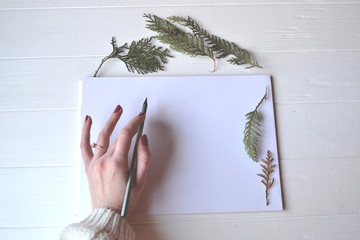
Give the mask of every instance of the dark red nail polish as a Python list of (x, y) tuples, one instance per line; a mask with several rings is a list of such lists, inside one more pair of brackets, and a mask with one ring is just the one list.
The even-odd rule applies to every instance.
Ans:
[(140, 112), (138, 116), (142, 116), (146, 114), (144, 112)]
[(116, 113), (120, 111), (121, 110), (121, 106), (119, 105), (118, 104), (114, 111), (114, 113)]
[(86, 115), (84, 123), (86, 123), (88, 121), (89, 117), (90, 116)]
[(142, 139), (141, 137), (141, 142), (144, 146), (148, 146), (148, 140), (147, 135), (143, 135)]

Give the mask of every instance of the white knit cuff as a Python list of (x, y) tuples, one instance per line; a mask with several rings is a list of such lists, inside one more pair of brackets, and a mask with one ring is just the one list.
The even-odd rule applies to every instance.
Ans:
[(135, 239), (135, 234), (130, 225), (126, 221), (125, 219), (120, 216), (120, 214), (110, 209), (104, 208), (99, 208), (93, 210), (90, 215), (81, 222), (72, 224), (63, 229), (60, 235), (60, 240), (70, 240), (74, 239), (81, 240), (133, 240)]

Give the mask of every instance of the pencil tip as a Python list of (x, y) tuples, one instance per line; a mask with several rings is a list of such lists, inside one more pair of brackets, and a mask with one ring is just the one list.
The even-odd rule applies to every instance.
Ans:
[(146, 103), (147, 105), (147, 96), (144, 102), (144, 105)]

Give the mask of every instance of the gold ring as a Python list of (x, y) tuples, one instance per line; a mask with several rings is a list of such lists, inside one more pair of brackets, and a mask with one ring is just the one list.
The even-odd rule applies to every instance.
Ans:
[(107, 147), (102, 146), (97, 144), (98, 143), (93, 142), (91, 146), (93, 148), (100, 148), (106, 150), (107, 150)]

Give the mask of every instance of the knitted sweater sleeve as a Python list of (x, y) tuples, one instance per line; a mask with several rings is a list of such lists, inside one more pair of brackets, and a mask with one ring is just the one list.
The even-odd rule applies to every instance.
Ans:
[(125, 219), (120, 216), (120, 214), (110, 209), (104, 208), (99, 208), (93, 210), (89, 216), (82, 221), (78, 223), (71, 224), (64, 228), (60, 234), (60, 240), (113, 240), (135, 240), (135, 234), (130, 225), (126, 221)]

